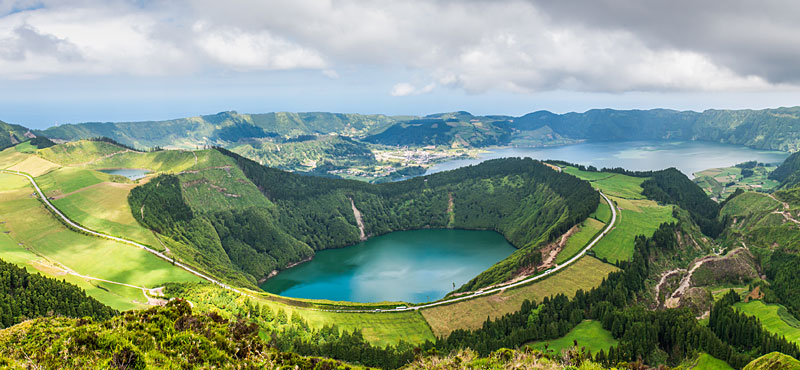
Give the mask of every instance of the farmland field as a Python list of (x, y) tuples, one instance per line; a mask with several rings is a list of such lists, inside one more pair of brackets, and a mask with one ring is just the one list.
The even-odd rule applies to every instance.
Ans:
[(599, 285), (608, 274), (618, 270), (615, 266), (603, 262), (587, 255), (563, 270), (547, 278), (531, 284), (509, 289), (500, 293), (445, 305), (421, 310), (422, 314), (428, 322), (437, 337), (446, 335), (456, 329), (474, 329), (480, 327), (487, 317), (495, 318), (518, 310), (525, 299), (535, 300), (539, 302), (545, 297), (562, 293), (571, 298), (577, 290), (582, 289), (586, 291)]
[[(168, 281), (197, 281), (198, 278), (141, 249), (113, 241), (85, 235), (68, 229), (51, 214), (38, 199), (31, 196), (33, 190), (27, 180), (19, 176), (0, 173), (0, 219), (5, 236), (0, 253), (0, 258), (21, 261), (53, 276), (63, 275), (67, 269), (80, 274), (122, 283), (151, 288), (159, 286)], [(141, 291), (117, 286), (106, 288), (106, 284), (101, 288), (90, 289), (90, 293), (107, 303), (120, 307), (125, 305), (119, 300), (130, 298), (135, 290), (139, 299), (143, 299)], [(95, 295), (98, 289), (103, 290), (118, 296), (112, 300), (110, 295)], [(133, 303), (128, 299), (128, 305)]]
[(560, 264), (566, 261), (577, 253), (586, 246), (594, 236), (604, 228), (605, 224), (593, 218), (587, 218), (582, 224), (579, 231), (569, 237), (565, 246), (559, 253), (556, 258), (556, 263)]

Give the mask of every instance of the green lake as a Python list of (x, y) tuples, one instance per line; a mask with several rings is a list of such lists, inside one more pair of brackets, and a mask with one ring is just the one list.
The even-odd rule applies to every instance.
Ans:
[(260, 285), (265, 291), (290, 297), (364, 302), (401, 301), (416, 303), (437, 300), (509, 255), (515, 250), (502, 235), (492, 231), (480, 231), (437, 229), (424, 229), (411, 231), (395, 232), (375, 237), (353, 246), (317, 252), (313, 260), (283, 271)]

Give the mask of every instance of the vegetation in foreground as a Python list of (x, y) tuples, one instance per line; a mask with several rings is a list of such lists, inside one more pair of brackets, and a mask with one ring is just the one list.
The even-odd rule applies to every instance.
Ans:
[(4, 368), (21, 369), (35, 368), (50, 369), (169, 369), (202, 368), (235, 369), (254, 369), (287, 367), (298, 369), (333, 369), (349, 367), (338, 361), (302, 357), (292, 353), (281, 352), (267, 345), (259, 336), (259, 326), (244, 320), (228, 320), (212, 312), (204, 314), (194, 313), (189, 303), (181, 300), (173, 300), (164, 307), (156, 307), (139, 311), (129, 311), (107, 321), (95, 321), (91, 319), (73, 319), (54, 317), (33, 319), (0, 332), (0, 363)]

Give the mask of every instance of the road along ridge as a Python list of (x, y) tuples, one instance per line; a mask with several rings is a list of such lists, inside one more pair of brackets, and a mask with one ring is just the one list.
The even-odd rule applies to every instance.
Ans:
[[(315, 311), (364, 313), (375, 312), (400, 312), (416, 310), (450, 304), (456, 302), (493, 294), (501, 291), (530, 283), (547, 277), (567, 267), (581, 258), (614, 228), (617, 217), (616, 206), (605, 194), (598, 190), (598, 192), (609, 205), (612, 213), (612, 217), (606, 228), (589, 243), (577, 254), (565, 262), (534, 276), (515, 282), (485, 290), (479, 290), (471, 294), (435, 302), (420, 305), (408, 306), (401, 306), (391, 309), (359, 310), (344, 310), (310, 309)], [(223, 288), (252, 298), (254, 296), (223, 283), (186, 265), (171, 258), (160, 252), (140, 243), (133, 241), (105, 234), (88, 229), (71, 220), (49, 201), (32, 176), (24, 172), (8, 170), (0, 170), (1, 172), (26, 177), (31, 183), (43, 202), (58, 216), (71, 227), (91, 235), (116, 241), (142, 249), (163, 259), (188, 272)]]
[(217, 285), (221, 287), (238, 293), (248, 295), (243, 292), (202, 273), (160, 252), (140, 243), (133, 241), (105, 234), (88, 229), (73, 221), (63, 214), (58, 208), (53, 205), (40, 188), (32, 176), (24, 172), (8, 170), (0, 170), (1, 172), (26, 177), (32, 185), (42, 201), (58, 216), (67, 224), (75, 229), (94, 236), (112, 240), (133, 246), (144, 250), (161, 258), (166, 261), (175, 265), (192, 274)]

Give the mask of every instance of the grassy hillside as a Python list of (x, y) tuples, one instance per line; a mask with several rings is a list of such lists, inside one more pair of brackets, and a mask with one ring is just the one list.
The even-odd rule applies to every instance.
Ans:
[(563, 350), (573, 348), (577, 342), (577, 347), (582, 348), (591, 353), (596, 353), (601, 350), (608, 352), (610, 347), (618, 345), (618, 341), (614, 339), (609, 331), (605, 330), (600, 322), (591, 320), (587, 320), (582, 322), (575, 327), (565, 336), (554, 340), (534, 342), (527, 345), (533, 348), (542, 351), (550, 350), (557, 354), (561, 353)]
[(11, 146), (29, 139), (30, 135), (28, 129), (22, 126), (13, 124), (9, 124), (0, 120), (0, 149), (4, 149)]
[(141, 311), (129, 311), (106, 322), (97, 322), (56, 317), (37, 319), (0, 331), (0, 366), (13, 369), (40, 368), (44, 369), (81, 368), (151, 369), (200, 368), (237, 369), (246, 368), (284, 368), (306, 369), (325, 368), (333, 369), (345, 365), (338, 361), (304, 358), (292, 353), (282, 353), (271, 347), (259, 337), (259, 326), (243, 320), (230, 320), (214, 314), (193, 313), (189, 303), (178, 300), (163, 306)]
[(789, 356), (778, 352), (772, 352), (756, 359), (743, 368), (743, 370), (775, 370), (779, 369), (784, 370), (800, 370), (800, 361)]
[[(591, 213), (599, 202), (598, 195), (584, 182), (556, 171), (536, 161), (513, 159), (493, 161), (480, 165), (394, 183), (374, 185), (356, 181), (304, 176), (269, 168), (224, 150), (237, 167), (179, 174), (176, 178), (163, 176), (133, 190), (130, 197), (131, 209), (144, 211), (133, 215), (148, 227), (194, 247), (194, 251), (175, 251), (185, 259), (193, 258), (197, 264), (231, 278), (244, 271), (251, 282), (289, 264), (312, 256), (314, 250), (346, 246), (360, 242), (360, 230), (352, 207), (357, 207), (362, 217), (364, 236), (378, 235), (393, 231), (435, 227), (498, 230), (520, 250), (466, 285), (465, 289), (503, 281), (542, 261), (537, 247), (555, 238)], [(161, 212), (169, 204), (170, 213)]]
[(571, 297), (579, 290), (587, 291), (600, 285), (607, 275), (618, 270), (615, 266), (601, 262), (595, 258), (587, 256), (579, 260), (574, 264), (554, 275), (531, 284), (506, 290), (496, 294), (421, 310), (422, 314), (430, 325), (437, 337), (445, 336), (457, 329), (475, 329), (481, 327), (487, 318), (495, 319), (509, 313), (517, 311), (525, 299), (533, 299), (540, 301), (547, 297), (562, 294)]

